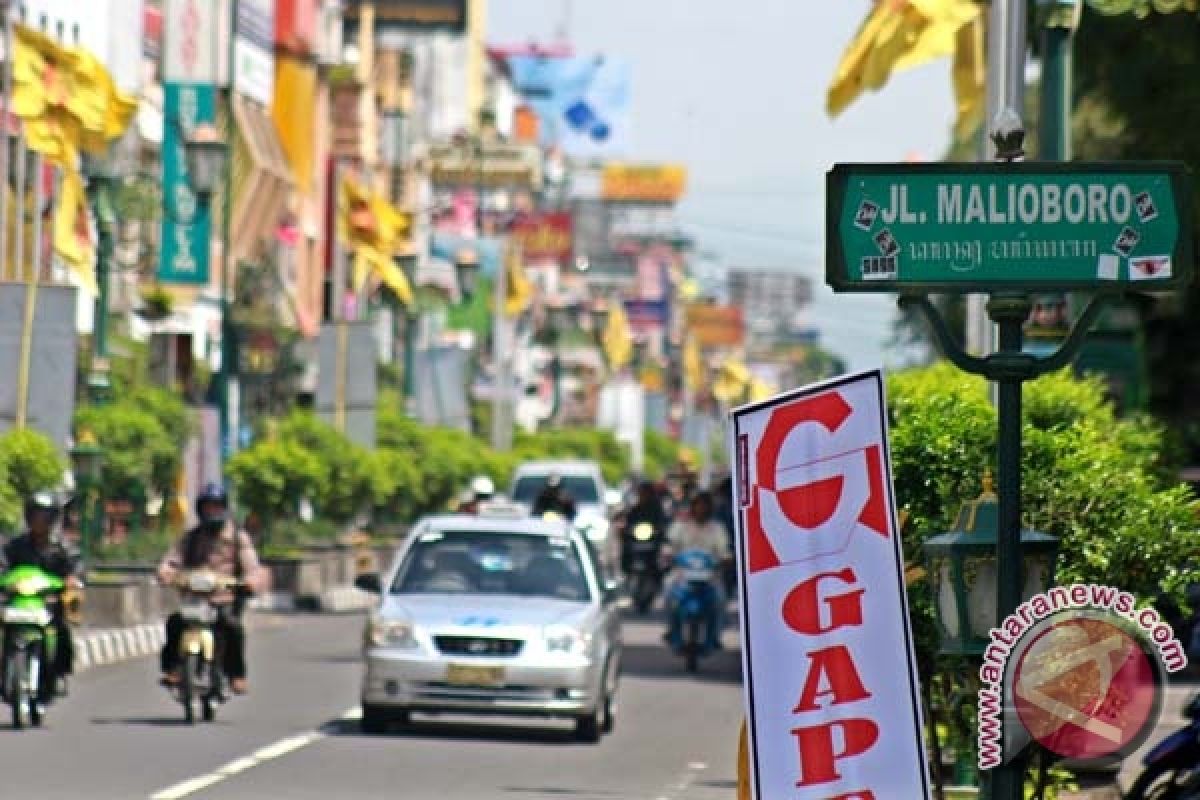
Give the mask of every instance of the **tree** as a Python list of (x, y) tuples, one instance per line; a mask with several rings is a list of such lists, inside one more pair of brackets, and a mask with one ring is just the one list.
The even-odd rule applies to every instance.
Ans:
[[(1023, 394), (1022, 525), (1059, 537), (1060, 546), (1055, 583), (1093, 582), (1120, 587), (1149, 602), (1164, 594), (1182, 600), (1185, 586), (1200, 579), (1200, 566), (1193, 556), (1200, 527), (1193, 492), (1172, 479), (1162, 460), (1164, 429), (1144, 417), (1117, 419), (1098, 379), (1076, 380), (1066, 370), (1027, 384)], [(940, 362), (932, 367), (893, 374), (888, 383), (890, 441), (896, 502), (907, 515), (904, 537), (905, 559), (921, 564), (923, 541), (951, 529), (960, 506), (979, 495), (984, 470), (995, 470), (996, 419), (985, 381)], [(977, 734), (971, 703), (976, 663), (939, 655), (934, 599), (927, 579), (909, 586), (909, 605), (919, 667), (929, 696), (933, 727), (954, 746), (970, 748)]]
[[(1079, 160), (1181, 160), (1189, 166), (1193, 175), (1200, 175), (1200, 139), (1190, 134), (1200, 126), (1200, 84), (1194, 78), (1200, 71), (1200, 13), (1151, 14), (1140, 19), (1131, 14), (1104, 16), (1085, 6), (1074, 45), (1071, 130), (1073, 157)], [(1200, 463), (1200, 403), (1196, 402), (1194, 386), (1200, 385), (1200, 288), (1194, 283), (1189, 289), (1156, 299), (1144, 315), (1151, 411), (1166, 421), (1185, 443), (1191, 463)], [(1026, 92), (1026, 153), (1037, 155), (1037, 86)], [(955, 141), (947, 160), (972, 161), (978, 157), (978, 139)], [(1036, 54), (1039, 44), (1031, 3), (1030, 43)], [(910, 315), (900, 324), (899, 331), (906, 335), (915, 329)], [(1194, 223), (1200, 226), (1200, 209), (1197, 205)]]

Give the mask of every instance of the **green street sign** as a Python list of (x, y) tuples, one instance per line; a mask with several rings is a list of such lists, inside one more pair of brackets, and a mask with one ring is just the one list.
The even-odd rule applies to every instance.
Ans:
[(1020, 163), (838, 164), (827, 175), (826, 282), (836, 291), (887, 292), (983, 292), (1006, 289), (1019, 290), (1161, 291), (1180, 287), (1191, 281), (1193, 252), (1190, 176), (1179, 162), (1083, 163)]

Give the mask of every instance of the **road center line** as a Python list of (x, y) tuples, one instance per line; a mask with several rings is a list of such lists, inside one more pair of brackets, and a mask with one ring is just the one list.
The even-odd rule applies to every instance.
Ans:
[[(312, 744), (326, 737), (327, 733), (322, 730), (315, 730), (292, 736), (261, 748), (249, 755), (237, 758), (209, 773), (186, 780), (152, 794), (150, 800), (178, 800), (201, 791), (217, 783)], [(347, 711), (339, 717), (340, 721), (352, 720), (360, 717), (362, 711), (356, 707)]]

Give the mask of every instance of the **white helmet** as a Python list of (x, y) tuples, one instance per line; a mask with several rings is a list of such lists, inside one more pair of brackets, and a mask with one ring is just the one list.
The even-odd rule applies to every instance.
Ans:
[(480, 475), (471, 479), (470, 488), (476, 499), (487, 499), (492, 497), (495, 493), (495, 486), (492, 480), (488, 476)]

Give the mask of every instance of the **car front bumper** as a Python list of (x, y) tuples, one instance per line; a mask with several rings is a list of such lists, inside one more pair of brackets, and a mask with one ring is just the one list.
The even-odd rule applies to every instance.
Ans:
[[(542, 664), (521, 659), (454, 659), (441, 656), (435, 658), (380, 648), (366, 651), (362, 701), (364, 705), (408, 710), (540, 716), (571, 716), (587, 713), (595, 708), (601, 684), (601, 664), (583, 658), (560, 664)], [(466, 686), (447, 683), (447, 668), (451, 663), (482, 667), (498, 667), (504, 670), (503, 680), (495, 686)]]

